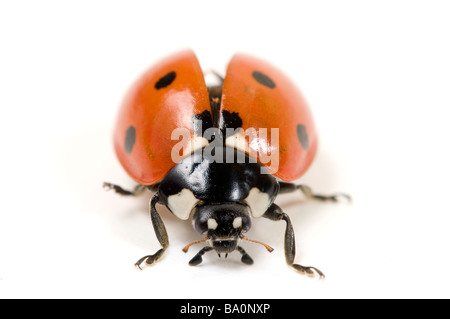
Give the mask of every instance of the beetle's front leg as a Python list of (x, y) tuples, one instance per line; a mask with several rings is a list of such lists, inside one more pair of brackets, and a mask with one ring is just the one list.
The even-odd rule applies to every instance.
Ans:
[(159, 214), (156, 209), (156, 205), (159, 201), (159, 196), (157, 192), (152, 198), (150, 204), (150, 214), (152, 222), (156, 236), (162, 247), (162, 248), (158, 250), (155, 254), (145, 256), (138, 260), (134, 265), (141, 269), (140, 265), (144, 262), (148, 265), (152, 264), (160, 259), (169, 245), (169, 241), (166, 229), (164, 224)]
[(294, 264), (295, 254), (295, 239), (293, 227), (289, 217), (287, 214), (283, 212), (281, 208), (275, 204), (272, 204), (269, 208), (264, 214), (263, 217), (267, 218), (274, 221), (284, 220), (286, 222), (285, 239), (284, 246), (285, 244), (285, 256), (287, 264), (296, 270), (303, 274), (313, 277), (315, 272), (319, 275), (319, 279), (325, 278), (325, 275), (318, 269), (314, 267), (308, 266), (303, 266), (298, 264)]

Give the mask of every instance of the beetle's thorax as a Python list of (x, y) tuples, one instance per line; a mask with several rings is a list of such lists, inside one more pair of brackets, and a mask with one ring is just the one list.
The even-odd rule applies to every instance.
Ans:
[[(249, 214), (254, 217), (260, 217), (274, 200), (278, 192), (279, 186), (277, 181), (272, 175), (262, 173), (264, 169), (259, 163), (249, 162), (249, 158), (246, 154), (242, 155), (247, 159), (243, 162), (218, 162), (204, 155), (203, 150), (199, 150), (181, 161), (171, 170), (161, 182), (158, 191), (162, 202), (178, 217), (185, 220), (196, 217), (200, 217), (200, 213), (194, 214), (194, 208), (203, 206), (216, 207), (227, 207), (229, 211), (222, 209), (217, 209), (221, 216), (214, 216), (220, 219), (234, 218), (239, 217), (243, 218)], [(233, 152), (240, 156), (238, 150), (225, 147), (222, 153)], [(246, 215), (244, 216), (241, 207), (245, 207)], [(219, 226), (217, 233), (221, 231)], [(201, 210), (206, 212), (205, 208)]]

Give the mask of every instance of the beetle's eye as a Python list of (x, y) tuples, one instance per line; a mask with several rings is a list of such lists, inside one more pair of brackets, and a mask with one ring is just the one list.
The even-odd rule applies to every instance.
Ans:
[(202, 234), (208, 231), (208, 224), (207, 220), (201, 219), (202, 218), (197, 218), (194, 223), (194, 227), (196, 231)]
[(251, 219), (247, 216), (242, 216), (242, 220), (241, 224), (242, 230), (243, 232), (247, 232), (251, 227)]

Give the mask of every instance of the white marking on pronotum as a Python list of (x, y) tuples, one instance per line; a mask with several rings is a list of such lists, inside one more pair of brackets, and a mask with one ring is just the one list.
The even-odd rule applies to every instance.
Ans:
[(215, 230), (218, 226), (218, 224), (216, 220), (212, 218), (209, 218), (207, 221), (208, 229), (213, 230)]
[(203, 137), (195, 136), (190, 141), (183, 149), (183, 157), (184, 157), (188, 156), (196, 151), (201, 149), (210, 143), (208, 141), (207, 139)]
[(189, 217), (193, 207), (197, 204), (198, 200), (191, 191), (187, 189), (183, 189), (182, 191), (176, 194), (172, 195), (168, 197), (168, 206), (172, 213), (179, 218), (186, 221)]
[(254, 217), (261, 217), (266, 211), (269, 207), (271, 203), (271, 201), (268, 194), (260, 191), (258, 188), (255, 187), (250, 190), (249, 194), (245, 200), (246, 202), (249, 206), (251, 210), (253, 218)]
[(248, 144), (246, 140), (245, 135), (243, 132), (239, 132), (225, 139), (225, 145), (239, 150), (245, 153), (249, 153), (249, 149)]
[(184, 158), (190, 155), (196, 151), (201, 149), (210, 143), (208, 141), (206, 138), (199, 136), (191, 136), (190, 130), (183, 128), (177, 128), (172, 131), (171, 138), (173, 140), (179, 140), (181, 136), (181, 141), (177, 143), (172, 147), (171, 154), (171, 158), (174, 163), (178, 163)]
[(241, 227), (242, 225), (242, 217), (236, 217), (233, 221), (233, 228), (236, 228), (234, 229)]

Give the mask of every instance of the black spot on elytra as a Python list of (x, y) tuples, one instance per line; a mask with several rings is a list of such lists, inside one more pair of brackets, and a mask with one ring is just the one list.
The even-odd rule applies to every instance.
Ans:
[(300, 124), (298, 124), (296, 130), (297, 128), (297, 136), (304, 150), (307, 150), (309, 146), (309, 142), (308, 135), (306, 131), (306, 127), (304, 125)]
[(174, 81), (176, 77), (176, 73), (173, 71), (171, 71), (159, 79), (158, 82), (155, 83), (155, 88), (159, 90), (168, 86)]
[(242, 126), (243, 122), (238, 113), (235, 112), (231, 113), (225, 110), (224, 110), (221, 117), (220, 126), (223, 136), (226, 138), (233, 135), (238, 132), (238, 130), (243, 127)]
[(126, 131), (126, 135), (124, 143), (124, 148), (126, 153), (129, 154), (131, 153), (135, 143), (136, 137), (136, 131), (134, 126), (130, 126)]
[(258, 71), (254, 71), (252, 74), (253, 78), (259, 83), (269, 88), (273, 89), (277, 86), (276, 85), (271, 78), (264, 74)]
[(212, 116), (210, 112), (210, 111), (205, 110), (205, 111), (199, 114), (197, 114), (193, 115), (191, 121), (193, 130), (195, 135), (199, 136), (203, 136), (205, 131), (208, 129), (213, 127)]

